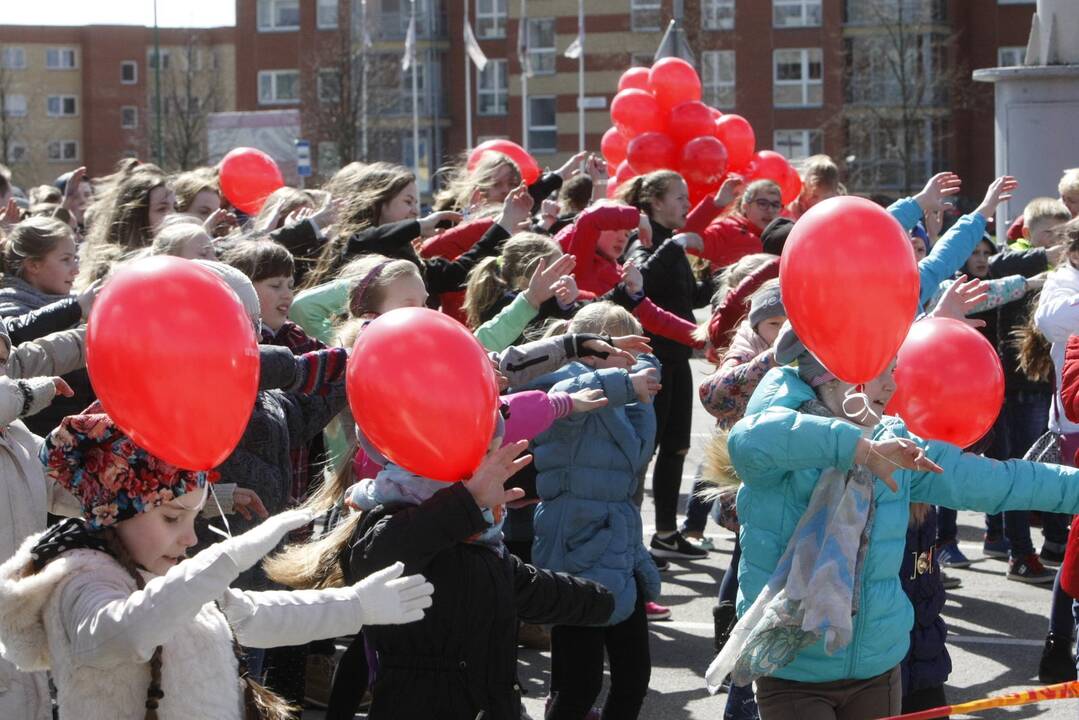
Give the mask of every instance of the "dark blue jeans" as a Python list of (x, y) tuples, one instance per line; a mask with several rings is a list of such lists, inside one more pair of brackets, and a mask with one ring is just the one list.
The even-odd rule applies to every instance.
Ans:
[(693, 488), (688, 503), (685, 520), (682, 526), (683, 534), (691, 532), (703, 534), (706, 528), (708, 518), (714, 501), (701, 499), (698, 494), (704, 487), (701, 480), (702, 466), (698, 465), (695, 475)]

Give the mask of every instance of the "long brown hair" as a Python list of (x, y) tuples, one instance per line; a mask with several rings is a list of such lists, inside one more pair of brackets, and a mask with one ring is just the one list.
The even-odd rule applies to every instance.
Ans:
[(483, 323), (485, 315), (504, 293), (525, 288), (529, 278), (541, 259), (561, 253), (560, 247), (548, 237), (532, 233), (517, 233), (504, 244), (500, 255), (484, 258), (470, 272), (467, 280), (464, 307), (470, 327), (474, 329)]
[(105, 190), (91, 207), (93, 219), (87, 235), (87, 246), (92, 247), (108, 244), (117, 245), (126, 251), (148, 246), (152, 239), (152, 229), (150, 225), (150, 194), (157, 188), (167, 186), (167, 175), (155, 165), (141, 164), (119, 173), (116, 177), (105, 184)]
[(666, 195), (675, 181), (682, 181), (681, 175), (676, 172), (668, 170), (660, 170), (644, 175), (635, 177), (621, 186), (617, 193), (617, 198), (626, 203), (643, 211), (651, 217), (653, 213), (654, 203)]
[(1024, 323), (1011, 331), (1007, 340), (1017, 352), (1018, 368), (1023, 375), (1034, 382), (1051, 382), (1054, 376), (1054, 369), (1051, 353), (1051, 343), (1038, 329), (1034, 322), (1033, 311), (1038, 302), (1038, 293), (1030, 298), (1030, 311)]

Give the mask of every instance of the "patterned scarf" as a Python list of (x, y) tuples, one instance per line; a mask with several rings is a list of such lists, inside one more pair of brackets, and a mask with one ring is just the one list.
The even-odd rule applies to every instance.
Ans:
[[(853, 637), (853, 616), (858, 612), (862, 572), (872, 526), (874, 510), (874, 475), (864, 467), (856, 465), (845, 474), (834, 468), (824, 470), (777, 566), (764, 589), (735, 626), (726, 645), (707, 671), (706, 682), (713, 693), (729, 672), (732, 684), (744, 686), (761, 677), (770, 676), (793, 661), (801, 651), (823, 638), (826, 652), (832, 655), (847, 646)], [(810, 400), (798, 410), (805, 414), (833, 417), (833, 413), (817, 400)]]

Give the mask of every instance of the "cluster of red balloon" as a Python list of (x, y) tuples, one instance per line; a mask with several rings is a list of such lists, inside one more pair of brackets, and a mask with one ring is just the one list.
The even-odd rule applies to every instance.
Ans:
[(967, 447), (983, 437), (994, 424), (1003, 402), (1003, 372), (996, 352), (981, 334), (958, 320), (931, 319), (914, 322), (918, 307), (920, 284), (917, 265), (907, 233), (887, 211), (867, 199), (848, 196), (825, 200), (807, 211), (793, 227), (784, 247), (780, 265), (780, 283), (787, 315), (798, 337), (834, 376), (850, 384), (864, 384), (879, 376), (896, 357), (896, 392), (885, 412), (901, 417), (916, 435)]
[(678, 58), (664, 58), (649, 68), (631, 68), (622, 75), (610, 111), (613, 125), (602, 137), (601, 150), (614, 174), (607, 193), (612, 196), (623, 183), (636, 176), (663, 169), (678, 171), (686, 179), (693, 203), (715, 192), (728, 172), (738, 173), (750, 180), (765, 178), (775, 181), (782, 188), (784, 203), (791, 202), (801, 191), (801, 178), (781, 154), (767, 150), (755, 152), (756, 140), (753, 128), (744, 117), (724, 113), (701, 102), (701, 80), (692, 65)]

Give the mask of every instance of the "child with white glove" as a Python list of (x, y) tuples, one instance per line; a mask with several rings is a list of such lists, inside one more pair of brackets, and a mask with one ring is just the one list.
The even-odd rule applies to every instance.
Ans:
[(246, 675), (238, 645), (253, 647), (290, 645), (357, 632), (362, 625), (407, 623), (420, 620), (431, 603), (432, 586), (419, 575), (404, 577), (401, 562), (348, 587), (323, 590), (251, 592), (228, 588), (240, 573), (259, 562), (288, 532), (312, 521), (307, 511), (292, 511), (273, 516), (249, 532), (212, 546), (187, 560), (184, 555), (195, 543), (194, 520), (202, 508), (213, 473), (181, 471), (139, 449), (105, 414), (70, 416), (48, 437), (41, 454), (48, 475), (80, 500), (84, 518), (68, 520), (26, 540), (14, 557), (0, 567), (0, 652), (23, 671), (50, 669), (58, 685), (60, 713), (89, 718), (243, 718), (258, 705), (255, 717), (286, 718), (289, 709), (285, 703)]

